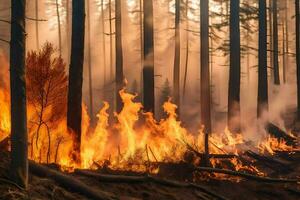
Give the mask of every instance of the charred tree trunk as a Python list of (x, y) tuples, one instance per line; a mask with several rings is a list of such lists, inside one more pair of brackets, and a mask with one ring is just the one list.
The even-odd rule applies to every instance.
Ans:
[(240, 50), (240, 20), (239, 16), (240, 10), (239, 5), (240, 7), (240, 0), (231, 0), (230, 3), (230, 67), (229, 80), (228, 103), (228, 127), (230, 131), (235, 132), (240, 132), (240, 81), (241, 77)]
[(266, 10), (266, 0), (260, 0), (259, 3), (259, 55), (258, 78), (258, 95), (257, 114), (258, 118), (262, 115), (263, 111), (267, 111), (268, 109), (268, 81), (267, 60), (267, 32), (266, 25), (267, 27)]
[(201, 35), (200, 33), (201, 44), (200, 48), (201, 54), (200, 80), (201, 80), (200, 86), (201, 90), (200, 93), (201, 97), (200, 101), (201, 105), (201, 122), (204, 127), (205, 141), (205, 160), (204, 158), (205, 165), (209, 165), (209, 144), (208, 139), (209, 141), (209, 135), (211, 132), (211, 108), (210, 110), (211, 104), (210, 80), (209, 59), (209, 5), (208, 0), (201, 0), (200, 3), (200, 19)]
[(17, 184), (22, 186), (26, 188), (28, 184), (28, 145), (27, 124), (26, 93), (25, 70), (26, 33), (25, 30), (25, 14), (26, 0), (15, 0), (11, 2), (11, 31), (10, 54), (10, 76), (11, 98), (11, 169), (11, 174), (12, 178)]
[(143, 60), (144, 56), (144, 41), (143, 36), (144, 38), (143, 27), (143, 0), (139, 0), (139, 8), (140, 14), (139, 12), (139, 17), (140, 25), (139, 23), (140, 29), (140, 50), (141, 48), (140, 57), (140, 63), (141, 67), (140, 72), (141, 76), (140, 81), (140, 94), (143, 94), (143, 74), (144, 58)]
[(144, 12), (144, 17), (143, 21), (144, 27), (144, 60), (143, 65), (144, 63), (143, 72), (143, 96), (144, 110), (148, 112), (155, 112), (155, 99), (154, 94), (155, 96), (154, 65), (154, 41), (153, 20), (153, 1), (151, 0), (144, 0), (144, 6), (143, 4)]
[(103, 85), (104, 87), (107, 81), (106, 63), (106, 50), (105, 29), (105, 21), (104, 16), (105, 18), (104, 11), (104, 0), (101, 0), (101, 19), (102, 35), (102, 40), (103, 44), (102, 44), (103, 60), (103, 73), (104, 77), (102, 78), (104, 78), (103, 83), (104, 83)]
[(70, 0), (66, 0), (66, 36), (67, 40), (66, 38), (67, 44), (67, 56), (68, 62), (66, 63), (69, 63), (70, 49)]
[(60, 57), (62, 54), (62, 43), (61, 28), (61, 22), (59, 8), (58, 0), (56, 0), (56, 6), (57, 20), (58, 32), (58, 36), (59, 42), (58, 40), (59, 44), (58, 42)]
[(116, 47), (115, 48), (116, 52), (116, 90), (115, 89), (116, 95), (116, 111), (119, 112), (122, 110), (122, 100), (119, 94), (119, 92), (124, 86), (123, 82), (124, 78), (123, 71), (123, 60), (122, 41), (122, 25), (121, 4), (121, 0), (116, 0), (115, 3), (115, 21), (116, 41), (115, 43)]
[(39, 42), (39, 19), (38, 21), (39, 17), (39, 7), (38, 0), (36, 0), (35, 3), (35, 17), (36, 19), (35, 24), (36, 40), (36, 49), (39, 50), (40, 43)]
[(72, 32), (71, 51), (71, 55), (69, 73), (68, 103), (67, 108), (67, 123), (68, 127), (73, 131), (75, 137), (74, 152), (75, 152), (73, 158), (76, 162), (80, 162), (80, 154), (81, 132), (82, 110), (82, 91), (83, 73), (84, 51), (84, 46), (85, 24), (85, 0), (73, 0), (72, 3), (73, 7), (72, 12)]
[(280, 85), (279, 65), (278, 56), (278, 51), (279, 53), (278, 46), (278, 18), (277, 0), (271, 0), (273, 1), (272, 5), (273, 15), (273, 61), (274, 67), (273, 65), (274, 79), (274, 84), (276, 85)]
[(92, 64), (91, 47), (91, 27), (90, 10), (90, 2), (91, 1), (87, 0), (87, 6), (86, 4), (87, 10), (87, 43), (88, 47), (87, 51), (88, 61), (88, 71), (89, 83), (88, 81), (89, 87), (89, 115), (92, 122), (94, 121), (93, 104), (93, 90), (92, 73)]
[(296, 53), (297, 77), (297, 112), (297, 117), (300, 122), (300, 25), (299, 8), (299, 0), (295, 0), (295, 4), (296, 22)]
[[(270, 68), (273, 68), (273, 64), (274, 58), (273, 53), (274, 49), (273, 48), (273, 28), (272, 23), (273, 25), (272, 14), (272, 0), (269, 0), (269, 7), (268, 11), (269, 9), (268, 15), (269, 31), (269, 59), (270, 59), (269, 64), (270, 64)], [(274, 78), (274, 73), (271, 73), (271, 80), (275, 79)]]
[(186, 87), (188, 71), (189, 55), (189, 30), (188, 32), (189, 26), (189, 20), (188, 16), (189, 6), (189, 0), (187, 0), (186, 3), (185, 17), (186, 19), (186, 55), (185, 64), (184, 75), (183, 92), (183, 102), (185, 99), (186, 91)]
[(181, 8), (180, 4), (181, 0), (175, 0), (175, 50), (174, 63), (173, 82), (173, 91), (174, 103), (178, 106), (177, 113), (180, 114), (180, 59), (181, 44), (180, 37), (180, 8)]
[(110, 35), (109, 33), (110, 37), (110, 81), (113, 81), (113, 47), (112, 47), (113, 45), (112, 36), (113, 38), (112, 34), (113, 36), (112, 29), (112, 9), (111, 11), (112, 5), (111, 0), (109, 0), (109, 23)]

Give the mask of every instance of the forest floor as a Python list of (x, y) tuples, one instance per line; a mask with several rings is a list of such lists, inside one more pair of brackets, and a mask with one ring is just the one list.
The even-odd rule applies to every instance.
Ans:
[[(91, 188), (96, 190), (108, 192), (121, 200), (181, 200), (212, 199), (253, 200), (259, 199), (264, 200), (272, 199), (273, 200), (292, 200), (300, 199), (300, 185), (295, 183), (270, 183), (241, 179), (238, 181), (221, 180), (213, 177), (205, 181), (197, 181), (197, 184), (204, 188), (204, 190), (191, 187), (180, 187), (168, 186), (155, 182), (128, 183), (115, 181), (116, 182), (104, 182), (97, 180), (97, 178), (81, 175), (77, 173), (71, 173), (67, 175), (81, 181)], [(29, 187), (26, 191), (21, 189), (12, 183), (7, 178), (10, 157), (8, 152), (0, 152), (0, 199), (6, 200), (29, 199), (36, 200), (40, 199), (63, 200), (82, 200), (90, 198), (78, 194), (74, 191), (62, 186), (51, 178), (43, 178), (30, 174)], [(272, 175), (277, 177), (292, 178), (299, 177), (300, 171), (300, 151), (289, 155), (280, 154), (277, 158), (283, 161), (293, 169), (289, 170), (279, 170), (281, 174), (273, 168)], [(184, 182), (180, 176), (171, 173), (165, 176), (170, 180), (175, 180)], [(120, 172), (114, 171), (99, 171), (95, 173), (108, 174), (120, 174)], [(130, 176), (134, 175), (138, 176), (142, 174), (130, 173)], [(212, 194), (218, 194), (221, 198), (216, 197)], [(122, 172), (122, 175), (129, 175), (125, 172)], [(54, 170), (52, 166), (47, 166)], [(257, 164), (263, 166), (263, 163)]]
[[(164, 163), (160, 168), (160, 172), (153, 176), (157, 178), (176, 182), (176, 184), (166, 184), (159, 181), (130, 181), (122, 181), (118, 180), (119, 174), (123, 177), (145, 177), (145, 174), (104, 169), (96, 171), (84, 170), (85, 172), (103, 175), (112, 175), (118, 179), (102, 181), (93, 176), (88, 176), (78, 172), (68, 173), (63, 173), (70, 177), (84, 184), (94, 191), (98, 191), (105, 192), (121, 200), (196, 200), (201, 199), (205, 200), (214, 199), (243, 200), (296, 200), (300, 199), (300, 183), (273, 183), (242, 178), (233, 178), (233, 176), (226, 176), (218, 177), (211, 173), (201, 173), (202, 179), (195, 181), (191, 175), (192, 174), (184, 163), (178, 164), (172, 164)], [(24, 190), (8, 180), (8, 175), (10, 159), (9, 152), (0, 149), (0, 200), (81, 200), (92, 199), (74, 189), (67, 187), (52, 177), (38, 176), (30, 170), (28, 190)], [(296, 179), (300, 179), (300, 150), (293, 152), (278, 152), (269, 159), (262, 158), (258, 159), (254, 159), (252, 164), (267, 176), (277, 178)], [(198, 187), (182, 187), (178, 185), (193, 181)], [(48, 169), (55, 171), (59, 171), (55, 165), (47, 165)], [(284, 118), (291, 118), (289, 115)]]

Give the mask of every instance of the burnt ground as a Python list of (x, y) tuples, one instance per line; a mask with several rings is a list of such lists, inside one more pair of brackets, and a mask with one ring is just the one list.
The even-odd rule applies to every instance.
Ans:
[[(190, 187), (189, 188), (183, 187), (166, 186), (155, 182), (129, 183), (105, 182), (97, 180), (97, 178), (81, 175), (78, 173), (72, 173), (67, 175), (83, 182), (91, 188), (111, 193), (119, 199), (124, 200), (174, 200), (219, 199), (212, 195), (198, 189)], [(238, 200), (269, 200), (292, 200), (300, 199), (300, 185), (296, 183), (269, 183), (240, 179), (239, 183), (238, 181), (221, 180), (212, 176), (206, 180), (197, 181), (197, 184), (203, 187), (211, 192), (227, 199)], [(23, 199), (28, 199), (36, 200), (40, 199), (63, 200), (79, 200), (90, 199), (62, 186), (59, 183), (49, 178), (40, 177), (30, 174), (29, 187), (27, 191), (21, 189), (16, 186), (7, 180), (8, 169), (9, 165), (9, 153), (1, 151), (0, 154), (0, 199), (6, 200)], [(288, 166), (288, 170), (284, 170), (284, 166), (274, 167), (268, 167), (260, 161), (257, 161), (257, 166), (264, 167), (266, 171), (274, 177), (295, 178), (299, 178), (300, 174), (300, 152), (288, 155), (288, 153), (279, 153), (276, 157), (276, 161), (280, 160)], [(185, 181), (179, 176), (187, 172), (177, 172), (163, 175), (169, 180), (177, 180), (183, 183)], [(116, 174), (128, 175), (129, 173), (105, 170), (95, 172), (97, 173)], [(130, 175), (141, 175), (139, 174), (130, 173)], [(162, 174), (157, 175), (162, 177)]]

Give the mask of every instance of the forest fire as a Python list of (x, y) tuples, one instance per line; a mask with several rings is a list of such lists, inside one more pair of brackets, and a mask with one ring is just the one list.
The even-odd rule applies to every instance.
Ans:
[[(152, 113), (143, 113), (142, 108), (142, 104), (134, 101), (136, 95), (128, 93), (125, 88), (119, 92), (122, 99), (124, 106), (120, 113), (115, 113), (116, 122), (109, 126), (109, 116), (108, 112), (109, 104), (105, 101), (103, 107), (99, 112), (97, 116), (98, 120), (95, 128), (90, 128), (90, 119), (84, 108), (83, 113), (83, 131), (81, 141), (81, 164), (73, 162), (71, 155), (73, 150), (73, 140), (72, 133), (68, 132), (65, 118), (59, 118), (59, 121), (48, 122), (41, 125), (37, 124), (28, 127), (30, 139), (29, 148), (29, 155), (31, 159), (41, 163), (56, 163), (60, 165), (63, 170), (72, 170), (76, 168), (87, 169), (94, 169), (105, 166), (115, 169), (121, 170), (144, 171), (148, 170), (150, 163), (161, 162), (178, 162), (183, 161), (185, 154), (192, 149), (198, 152), (203, 152), (204, 140), (202, 131), (200, 129), (198, 134), (191, 133), (181, 125), (177, 118), (176, 111), (177, 106), (171, 102), (171, 99), (164, 104), (163, 108), (167, 115), (165, 119), (158, 121), (155, 120)], [(244, 144), (243, 134), (238, 134), (234, 135), (226, 128), (222, 135), (212, 134), (210, 138), (210, 150), (212, 154), (226, 154), (231, 153), (237, 155), (244, 150), (237, 146)], [(1, 140), (9, 136), (10, 128), (9, 96), (7, 91), (1, 90), (0, 96), (1, 106), (0, 119), (1, 117)], [(255, 144), (251, 147), (263, 153), (266, 152), (272, 154), (276, 151), (292, 151), (296, 149), (275, 138), (268, 136), (266, 140), (258, 144), (256, 149)], [(245, 169), (259, 173), (259, 172), (254, 166), (244, 166), (235, 157), (229, 160), (235, 167), (237, 171)], [(28, 104), (28, 112), (29, 119), (35, 119), (37, 114), (32, 104)], [(49, 110), (46, 111), (43, 118), (46, 119), (51, 116), (55, 115), (56, 110), (49, 106)], [(211, 159), (212, 165), (217, 167), (220, 162), (216, 159)], [(160, 169), (153, 167), (151, 172), (155, 173)]]

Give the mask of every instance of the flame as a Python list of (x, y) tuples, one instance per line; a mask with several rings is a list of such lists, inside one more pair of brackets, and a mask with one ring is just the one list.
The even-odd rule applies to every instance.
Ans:
[(299, 149), (288, 145), (287, 145), (285, 141), (281, 139), (278, 139), (274, 137), (270, 136), (269, 135), (266, 139), (258, 144), (258, 147), (261, 153), (268, 153), (272, 155), (274, 155), (276, 151), (293, 151)]

